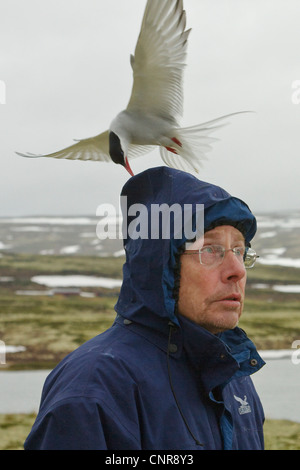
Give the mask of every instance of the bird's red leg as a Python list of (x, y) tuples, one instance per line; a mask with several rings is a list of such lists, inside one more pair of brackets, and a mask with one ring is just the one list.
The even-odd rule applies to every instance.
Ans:
[[(182, 143), (175, 137), (171, 139), (174, 143), (180, 147), (182, 147)], [(167, 150), (177, 155), (178, 155), (178, 153), (174, 148), (170, 147), (165, 147)]]
[(177, 155), (177, 151), (174, 149), (170, 147), (165, 147), (168, 151), (173, 153)]
[(175, 137), (171, 139), (174, 143), (181, 147), (182, 147), (182, 143)]
[[(174, 137), (171, 139), (173, 143), (179, 146), (177, 147), (182, 147), (182, 143), (175, 137)], [(166, 147), (166, 149), (170, 152), (175, 153), (175, 155), (178, 155), (178, 152), (172, 147)]]

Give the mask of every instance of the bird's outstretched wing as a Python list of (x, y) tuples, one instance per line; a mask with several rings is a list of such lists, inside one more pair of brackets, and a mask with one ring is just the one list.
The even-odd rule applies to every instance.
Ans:
[(182, 115), (183, 109), (183, 76), (188, 38), (190, 30), (185, 31), (186, 21), (186, 15), (183, 9), (183, 0), (148, 0), (145, 11), (140, 33), (135, 50), (135, 55), (130, 57), (134, 81), (130, 100), (127, 109), (160, 116), (165, 118), (176, 124), (176, 118)]
[(66, 148), (56, 152), (44, 155), (37, 155), (29, 153), (23, 154), (25, 153), (15, 152), (19, 155), (25, 157), (49, 157), (62, 159), (81, 160), (104, 161), (110, 162), (111, 160), (109, 153), (109, 133), (110, 132), (106, 131), (99, 135), (85, 139), (80, 140), (76, 143)]
[(128, 150), (128, 159), (133, 159), (139, 157), (152, 151), (156, 148), (156, 146), (146, 145), (138, 145), (130, 144)]

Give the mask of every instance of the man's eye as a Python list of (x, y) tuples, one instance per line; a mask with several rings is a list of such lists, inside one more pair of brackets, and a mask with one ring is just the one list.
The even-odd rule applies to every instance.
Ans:
[(214, 253), (214, 247), (212, 246), (207, 246), (205, 247), (204, 247), (202, 251), (206, 253)]
[(234, 248), (236, 254), (239, 256), (243, 257), (245, 253), (245, 248), (243, 247), (238, 247)]

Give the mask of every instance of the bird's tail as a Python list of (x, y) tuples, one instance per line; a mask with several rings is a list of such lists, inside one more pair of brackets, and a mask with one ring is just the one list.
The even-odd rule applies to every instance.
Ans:
[(206, 153), (212, 149), (211, 144), (219, 140), (218, 138), (211, 137), (210, 134), (223, 127), (229, 124), (228, 118), (237, 114), (244, 113), (250, 111), (244, 111), (240, 112), (232, 113), (195, 126), (184, 128), (176, 128), (174, 138), (172, 145), (172, 149), (168, 150), (164, 147), (160, 147), (160, 151), (161, 157), (165, 164), (168, 166), (186, 171), (192, 171), (198, 173), (202, 166), (202, 161), (207, 159)]

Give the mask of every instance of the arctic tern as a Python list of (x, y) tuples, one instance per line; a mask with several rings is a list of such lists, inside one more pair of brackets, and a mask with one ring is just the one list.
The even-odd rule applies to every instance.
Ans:
[(133, 85), (130, 99), (127, 108), (119, 113), (112, 122), (108, 130), (94, 137), (80, 140), (75, 144), (56, 152), (45, 155), (24, 154), (17, 152), (18, 155), (29, 157), (51, 157), (55, 158), (103, 161), (112, 161), (125, 167), (128, 172), (133, 175), (129, 162), (133, 158), (151, 151), (155, 146), (159, 146), (162, 160), (168, 166), (186, 171), (194, 171), (198, 173), (206, 152), (211, 149), (210, 144), (218, 139), (210, 137), (211, 133), (225, 124), (226, 118), (239, 113), (232, 113), (192, 127), (181, 128), (177, 122), (183, 113), (183, 76), (188, 40), (191, 29), (186, 30), (186, 13), (183, 7), (183, 0), (148, 0), (146, 6), (140, 32), (136, 46), (135, 55), (129, 58), (133, 72)]

